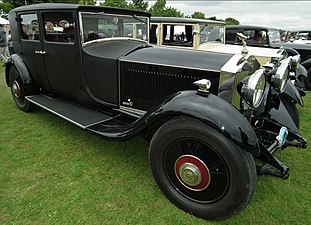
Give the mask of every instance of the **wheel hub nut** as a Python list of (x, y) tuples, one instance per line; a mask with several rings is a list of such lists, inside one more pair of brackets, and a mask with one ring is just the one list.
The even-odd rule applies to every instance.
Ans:
[(209, 186), (211, 179), (211, 175), (208, 168), (207, 167), (203, 161), (199, 158), (195, 156), (191, 155), (181, 155), (175, 162), (174, 171), (175, 169), (175, 174), (177, 178), (182, 185), (190, 190), (195, 191), (201, 191), (205, 189)]
[(179, 171), (180, 178), (181, 178), (183, 182), (190, 186), (196, 186), (200, 184), (202, 179), (202, 176), (200, 170), (194, 164), (190, 163), (185, 163), (180, 166)]

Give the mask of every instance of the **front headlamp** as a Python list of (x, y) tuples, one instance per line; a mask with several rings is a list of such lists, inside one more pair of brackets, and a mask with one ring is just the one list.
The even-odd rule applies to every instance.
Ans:
[(264, 73), (264, 69), (260, 69), (256, 71), (249, 77), (249, 78), (246, 84), (244, 84), (241, 90), (241, 92), (243, 95), (246, 102), (251, 106), (255, 108), (256, 108), (261, 104), (264, 94), (264, 92), (266, 84), (266, 79)]
[(275, 74), (275, 75), (272, 76), (271, 80), (274, 88), (281, 93), (284, 92), (285, 87), (287, 82), (289, 78), (289, 66), (291, 59), (292, 58), (286, 58), (281, 61), (280, 65), (277, 70)]

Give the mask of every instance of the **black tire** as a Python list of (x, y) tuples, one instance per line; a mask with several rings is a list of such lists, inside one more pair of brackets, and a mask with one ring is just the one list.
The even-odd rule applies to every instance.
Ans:
[(280, 95), (281, 101), (282, 101), (284, 105), (298, 129), (300, 128), (300, 118), (299, 113), (297, 109), (296, 105), (291, 99), (288, 95), (284, 94), (282, 94)]
[(149, 159), (152, 172), (157, 183), (164, 194), (171, 202), (181, 209), (194, 215), (204, 219), (215, 220), (226, 219), (238, 213), (246, 207), (250, 200), (255, 190), (257, 177), (255, 164), (252, 155), (244, 150), (240, 149), (234, 144), (220, 133), (214, 129), (199, 121), (188, 117), (177, 117), (163, 124), (157, 131), (151, 141), (149, 151)]
[(26, 94), (26, 90), (22, 82), (20, 75), (17, 70), (14, 66), (11, 66), (9, 72), (9, 82), (12, 95), (17, 107), (21, 110), (25, 112), (29, 112), (33, 110), (34, 107), (35, 106), (31, 103), (25, 98)]

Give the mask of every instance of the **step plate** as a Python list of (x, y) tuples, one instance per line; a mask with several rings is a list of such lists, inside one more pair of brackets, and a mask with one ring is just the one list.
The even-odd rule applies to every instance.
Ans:
[(96, 124), (101, 123), (112, 118), (112, 117), (80, 105), (61, 98), (52, 98), (48, 96), (44, 95), (34, 95), (32, 96), (26, 96), (26, 99), (34, 104), (39, 106), (56, 115), (84, 129), (88, 127)]

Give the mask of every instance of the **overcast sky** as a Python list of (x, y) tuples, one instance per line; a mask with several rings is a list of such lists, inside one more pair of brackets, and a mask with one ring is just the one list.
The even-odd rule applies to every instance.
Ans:
[[(291, 30), (307, 29), (311, 30), (311, 1), (202, 1), (193, 1), (171, 0), (167, 0), (166, 6), (171, 6), (181, 11), (186, 15), (191, 15), (194, 11), (199, 11), (204, 13), (206, 17), (216, 16), (217, 19), (225, 19), (229, 17), (237, 19), (241, 24), (250, 25), (260, 25)], [(150, 6), (156, 1), (148, 1)]]

